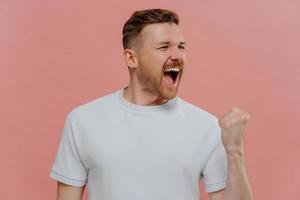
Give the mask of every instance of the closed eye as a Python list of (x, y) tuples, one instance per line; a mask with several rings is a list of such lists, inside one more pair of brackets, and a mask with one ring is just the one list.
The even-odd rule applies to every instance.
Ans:
[(161, 46), (163, 47), (159, 47), (159, 49), (165, 49), (169, 47), (167, 46)]

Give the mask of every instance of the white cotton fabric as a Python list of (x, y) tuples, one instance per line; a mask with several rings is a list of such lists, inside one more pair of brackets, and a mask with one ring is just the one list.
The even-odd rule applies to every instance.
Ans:
[(200, 108), (185, 101), (178, 96), (164, 104), (152, 106), (144, 106), (131, 103), (123, 97), (124, 87), (112, 93), (79, 106), (72, 110), (66, 118), (65, 123), (56, 157), (50, 175), (55, 180), (66, 184), (79, 187), (87, 184), (89, 200), (199, 200), (199, 181), (203, 179), (207, 193), (226, 188), (226, 155), (221, 140), (221, 134), (216, 117)]

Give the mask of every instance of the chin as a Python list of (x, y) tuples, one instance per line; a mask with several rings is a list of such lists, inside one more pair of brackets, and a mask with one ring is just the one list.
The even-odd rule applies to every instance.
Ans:
[(160, 95), (162, 98), (170, 100), (176, 97), (177, 95), (177, 89), (174, 91), (162, 91), (161, 95)]

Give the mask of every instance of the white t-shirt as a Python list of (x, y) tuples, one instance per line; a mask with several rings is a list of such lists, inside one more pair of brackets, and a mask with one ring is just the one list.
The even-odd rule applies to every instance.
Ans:
[(199, 181), (203, 179), (206, 191), (211, 192), (225, 188), (227, 171), (226, 154), (221, 141), (221, 134), (217, 119), (211, 114), (185, 101), (178, 96), (164, 104), (152, 106), (144, 106), (131, 103), (122, 96), (124, 89), (122, 88), (112, 93), (79, 106), (72, 110), (67, 116), (56, 158), (50, 174), (53, 179), (72, 186), (82, 186), (87, 184), (89, 200), (199, 200)]

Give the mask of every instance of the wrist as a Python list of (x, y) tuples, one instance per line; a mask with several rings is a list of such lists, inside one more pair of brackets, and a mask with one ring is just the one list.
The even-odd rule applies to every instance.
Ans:
[(243, 157), (244, 155), (244, 150), (242, 146), (233, 146), (231, 147), (225, 147), (225, 149), (227, 156), (236, 157)]

